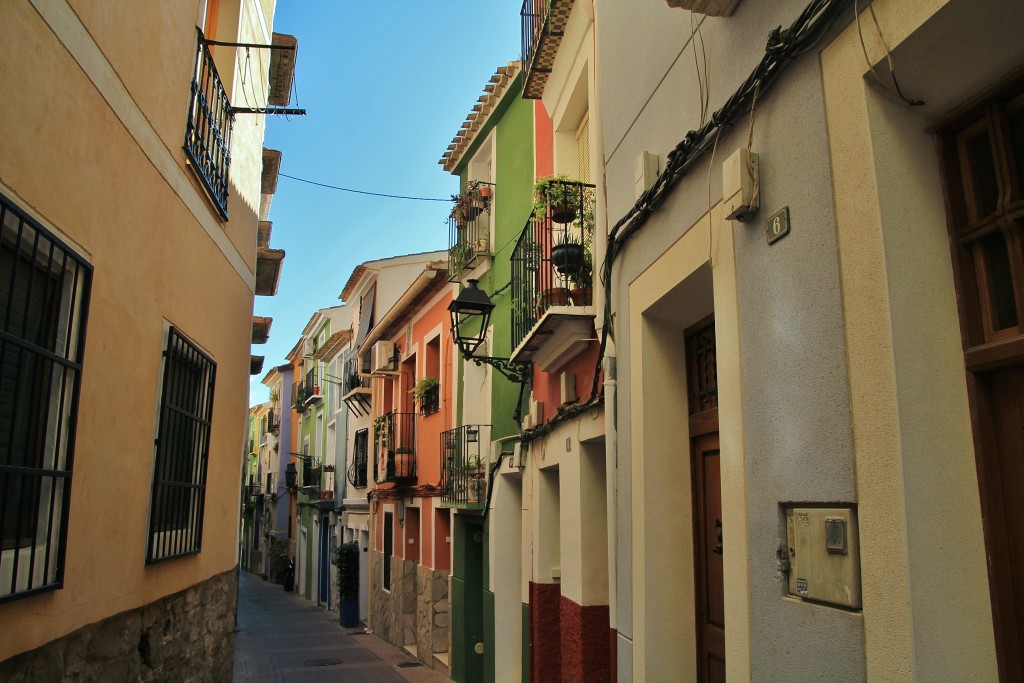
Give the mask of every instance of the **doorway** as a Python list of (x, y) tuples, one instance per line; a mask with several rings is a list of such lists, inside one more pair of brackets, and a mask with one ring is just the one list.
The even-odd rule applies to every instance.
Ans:
[(722, 501), (721, 488), (717, 378), (714, 318), (709, 316), (684, 331), (687, 382), (693, 512), (698, 680), (712, 683), (725, 682), (725, 654)]
[(1020, 646), (1024, 638), (1024, 438), (1024, 79), (1019, 78), (992, 89), (993, 97), (955, 118), (940, 133), (947, 198), (948, 227), (954, 268), (982, 508), (997, 657), (1002, 681), (1024, 680), (1024, 655)]

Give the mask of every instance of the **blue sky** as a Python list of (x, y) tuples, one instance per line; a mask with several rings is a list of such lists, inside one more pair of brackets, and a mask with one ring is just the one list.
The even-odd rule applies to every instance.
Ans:
[[(443, 199), (458, 191), (458, 181), (437, 163), (497, 67), (519, 58), (520, 2), (505, 0), (394, 0), (390, 2), (338, 0), (278, 0), (274, 30), (295, 35), (299, 39), (294, 105), (307, 109), (306, 117), (268, 117), (265, 146), (282, 151), (281, 173), (331, 185), (373, 192)], [(270, 216), (273, 223), (271, 246), (287, 250), (277, 296), (256, 298), (253, 314), (273, 317), (269, 343), (253, 347), (253, 353), (266, 356), (264, 373), (250, 378), (250, 405), (266, 400), (267, 392), (259, 381), (268, 369), (283, 362), (315, 309), (339, 304), (338, 296), (354, 267), (367, 260), (447, 248), (448, 202), (398, 200), (340, 192), (280, 177)]]

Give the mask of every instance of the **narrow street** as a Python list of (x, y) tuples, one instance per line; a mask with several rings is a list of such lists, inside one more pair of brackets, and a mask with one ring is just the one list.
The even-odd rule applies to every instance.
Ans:
[(409, 655), (374, 635), (354, 629), (342, 629), (337, 612), (328, 612), (282, 589), (280, 585), (266, 582), (243, 570), (239, 575), (238, 619), (235, 647), (233, 680), (239, 683), (253, 683), (267, 681), (315, 681), (448, 683), (450, 679), (418, 663)]

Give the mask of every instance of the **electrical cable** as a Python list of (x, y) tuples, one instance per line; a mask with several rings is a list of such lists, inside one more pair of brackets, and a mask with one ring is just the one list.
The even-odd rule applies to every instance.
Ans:
[(792, 59), (813, 47), (831, 27), (847, 0), (812, 0), (788, 28), (777, 27), (770, 32), (762, 59), (739, 87), (711, 117), (696, 130), (690, 130), (669, 154), (665, 169), (648, 190), (644, 192), (629, 211), (616, 222), (608, 234), (606, 255), (600, 270), (600, 280), (605, 290), (602, 333), (590, 397), (586, 402), (560, 407), (555, 416), (542, 425), (522, 433), (521, 442), (526, 443), (552, 432), (560, 424), (602, 404), (604, 399), (600, 381), (607, 339), (614, 335), (611, 296), (613, 264), (628, 240), (638, 232), (687, 171), (712, 145), (712, 132), (717, 138), (721, 131), (754, 105), (758, 96), (771, 85)]
[(329, 189), (364, 195), (381, 197), (386, 198), (422, 201), (427, 201), (450, 202), (451, 198), (434, 198), (397, 195), (360, 190), (336, 186), (289, 175), (284, 173), (279, 173), (279, 176), (293, 180)]
[(882, 86), (898, 97), (909, 106), (920, 106), (925, 105), (924, 101), (911, 99), (905, 96), (900, 87), (896, 75), (894, 62), (874, 11), (873, 4), (869, 4), (868, 8), (876, 28), (880, 40), (885, 51), (892, 83), (891, 87), (877, 71), (869, 58), (860, 20), (859, 1), (854, 0), (854, 10), (860, 42), (866, 63), (870, 71)]

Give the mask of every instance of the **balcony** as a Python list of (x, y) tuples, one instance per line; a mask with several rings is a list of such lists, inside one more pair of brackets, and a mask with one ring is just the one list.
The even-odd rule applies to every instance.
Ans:
[(490, 425), (466, 425), (441, 433), (442, 473), (441, 479), (442, 491), (441, 505), (472, 509), (483, 509), (486, 503), (487, 489), (487, 471), (488, 460), (485, 449), (490, 442)]
[(191, 94), (183, 148), (190, 166), (197, 175), (204, 189), (223, 220), (228, 219), (228, 200), (230, 156), (230, 140), (234, 117), (230, 103), (203, 34), (198, 30), (196, 60), (191, 83)]
[(353, 413), (358, 417), (365, 417), (370, 415), (372, 394), (371, 384), (372, 378), (361, 374), (358, 358), (353, 357), (346, 362), (342, 379), (342, 399)]
[(558, 50), (563, 33), (575, 0), (524, 0), (521, 11), (522, 64), (526, 73), (523, 95), (524, 99), (537, 99), (541, 98)]
[(279, 434), (281, 417), (279, 412), (276, 408), (272, 408), (268, 413), (268, 432), (275, 435)]
[(406, 413), (390, 412), (374, 420), (374, 478), (377, 483), (397, 482), (416, 478), (415, 439), (415, 413)]
[(454, 205), (449, 216), (449, 272), (451, 281), (457, 281), (464, 271), (470, 270), (485, 258), (491, 254), (490, 243), (491, 210), (494, 188), (493, 184), (476, 181), (469, 184), (464, 192), (460, 195), (453, 196)]
[(306, 394), (305, 403), (308, 405), (319, 402), (323, 400), (320, 372), (319, 367), (314, 367), (307, 372), (303, 382)]
[(554, 372), (585, 349), (593, 335), (593, 248), (595, 190), (593, 185), (569, 181), (551, 180), (546, 187), (547, 197), (541, 200), (522, 232), (511, 254), (512, 348), (511, 360), (519, 362), (533, 362), (544, 372)]

